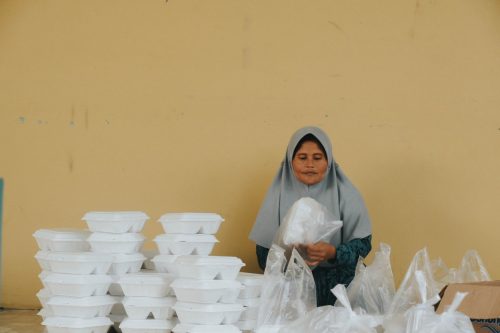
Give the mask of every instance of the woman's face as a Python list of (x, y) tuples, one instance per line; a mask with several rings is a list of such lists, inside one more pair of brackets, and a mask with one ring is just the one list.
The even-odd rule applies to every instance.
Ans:
[(328, 166), (327, 158), (316, 142), (310, 141), (305, 141), (293, 157), (292, 164), (295, 176), (299, 181), (307, 185), (313, 185), (319, 183), (325, 176)]

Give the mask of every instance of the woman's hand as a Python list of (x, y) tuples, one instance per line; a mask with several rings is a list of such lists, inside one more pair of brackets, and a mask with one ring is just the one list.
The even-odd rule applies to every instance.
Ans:
[(332, 245), (328, 243), (324, 242), (319, 242), (314, 244), (304, 244), (300, 245), (300, 249), (305, 253), (307, 257), (305, 261), (310, 266), (315, 266), (322, 262), (336, 257), (336, 248)]

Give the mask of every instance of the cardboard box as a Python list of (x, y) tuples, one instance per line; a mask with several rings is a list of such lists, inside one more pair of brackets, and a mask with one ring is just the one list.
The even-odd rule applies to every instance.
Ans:
[(446, 306), (451, 304), (455, 296), (456, 292), (467, 292), (468, 294), (463, 301), (458, 310), (471, 318), (476, 333), (500, 333), (500, 280), (498, 281), (493, 281), (473, 283), (463, 283), (451, 284), (444, 288), (441, 294), (441, 300), (437, 308), (437, 313), (441, 313), (445, 310)]

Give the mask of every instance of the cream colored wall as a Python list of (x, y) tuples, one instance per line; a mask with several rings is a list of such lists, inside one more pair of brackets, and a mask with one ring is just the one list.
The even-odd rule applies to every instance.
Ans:
[(33, 258), (37, 248), (31, 234), (39, 228), (68, 227), (84, 228), (81, 217), (88, 210), (145, 210), (152, 218), (143, 232), (150, 240), (162, 231), (156, 219), (167, 211), (214, 211), (225, 217), (214, 254), (240, 256), (247, 264), (246, 271), (257, 271), (253, 243), (247, 240), (257, 210), (294, 130), (305, 125), (321, 125), (332, 137), (336, 159), (363, 193), (373, 220), (374, 244), (384, 241), (393, 246), (393, 269), (399, 282), (415, 252), (426, 245), (432, 257), (441, 256), (451, 266), (457, 266), (466, 249), (477, 248), (494, 278), (500, 279), (498, 244), (499, 239), (500, 159), (500, 2), (492, 0), (266, 1), (205, 0), (131, 1), (63, 0), (27, 1), (3, 0), (0, 4), (0, 175), (5, 181), (2, 251), (2, 296), (0, 304), (6, 307), (38, 307), (35, 293), (42, 287), (38, 279), (39, 268)]

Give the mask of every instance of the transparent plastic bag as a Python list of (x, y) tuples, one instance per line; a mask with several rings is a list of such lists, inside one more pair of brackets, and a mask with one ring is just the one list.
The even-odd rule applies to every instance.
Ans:
[(384, 327), (386, 333), (400, 333), (405, 331), (406, 321), (404, 317), (404, 313), (413, 306), (424, 303), (422, 299), (422, 293), (415, 273), (419, 271), (425, 281), (425, 295), (428, 295), (430, 299), (439, 294), (439, 290), (434, 280), (431, 265), (428, 254), (427, 249), (425, 248), (418, 251), (415, 255), (409, 267), (401, 284), (397, 291), (386, 315), (384, 319)]
[(457, 292), (452, 303), (441, 315), (437, 315), (433, 321), (428, 321), (423, 323), (418, 331), (414, 333), (474, 333), (475, 331), (469, 317), (462, 313), (457, 311), (458, 308), (468, 293)]
[(491, 281), (491, 278), (479, 254), (476, 250), (470, 250), (467, 251), (462, 259), (461, 264), (457, 272), (457, 282), (461, 283), (476, 282), (487, 281)]
[(286, 214), (275, 236), (273, 243), (278, 245), (286, 250), (288, 250), (296, 244), (302, 244), (315, 243), (320, 241), (329, 242), (335, 232), (339, 230), (343, 225), (342, 221), (338, 221), (328, 209), (312, 198), (306, 197), (298, 200), (292, 205)]
[[(363, 258), (359, 259), (356, 269), (355, 277), (347, 288), (347, 293), (350, 303), (353, 308), (361, 308), (367, 313), (373, 315), (384, 315), (389, 309), (394, 297), (395, 291), (395, 287), (392, 269), (390, 259), (391, 247), (385, 243), (381, 243), (378, 250), (375, 254), (374, 259), (371, 265), (365, 266), (363, 262)], [(340, 305), (340, 300), (337, 300), (336, 305)]]
[(415, 279), (417, 283), (420, 295), (421, 303), (413, 306), (405, 313), (406, 325), (406, 333), (419, 333), (423, 327), (431, 327), (437, 323), (438, 319), (438, 315), (435, 313), (434, 306), (440, 299), (437, 294), (428, 297), (427, 283), (428, 283), (422, 271), (415, 271)]
[(269, 251), (264, 274), (264, 282), (262, 287), (261, 298), (257, 321), (257, 327), (262, 328), (261, 331), (273, 331), (277, 327), (293, 321), (302, 316), (316, 307), (316, 292), (314, 279), (310, 269), (294, 248), (287, 266), (285, 251), (274, 243)]
[(339, 284), (331, 290), (340, 302), (340, 307), (325, 306), (317, 308), (293, 322), (286, 325), (280, 329), (279, 333), (371, 333), (377, 333), (375, 328), (381, 324), (381, 320), (375, 316), (366, 315), (362, 309), (352, 309), (347, 296), (347, 292), (344, 285)]

